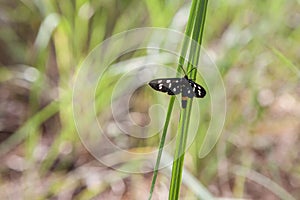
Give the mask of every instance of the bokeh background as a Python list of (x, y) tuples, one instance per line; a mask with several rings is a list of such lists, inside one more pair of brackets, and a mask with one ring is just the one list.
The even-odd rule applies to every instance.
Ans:
[[(0, 199), (147, 199), (153, 173), (141, 174), (127, 174), (107, 167), (96, 160), (82, 145), (75, 128), (72, 111), (72, 89), (77, 70), (90, 51), (104, 40), (115, 34), (134, 28), (150, 26), (169, 28), (184, 32), (191, 2), (182, 0), (103, 0), (97, 1), (89, 0), (57, 1), (1, 0), (0, 5), (0, 175)], [(208, 5), (203, 41), (203, 45), (220, 70), (226, 88), (227, 116), (222, 135), (213, 150), (204, 158), (200, 158), (196, 140), (185, 157), (185, 166), (190, 176), (183, 176), (182, 199), (197, 199), (194, 189), (189, 182), (196, 181), (216, 197), (260, 199), (299, 199), (300, 195), (300, 74), (299, 70), (300, 56), (300, 0), (268, 0), (262, 1), (240, 0), (229, 0), (225, 1), (210, 1)], [(149, 123), (148, 110), (151, 100), (148, 88), (141, 88), (135, 95), (131, 111), (134, 118), (142, 127)], [(146, 147), (158, 147), (159, 138), (139, 140), (126, 138), (117, 132), (113, 136), (116, 141), (123, 141), (123, 147), (133, 151), (144, 151)], [(159, 173), (154, 199), (166, 199), (168, 195), (170, 169), (166, 169)], [(109, 102), (98, 101), (99, 112), (104, 112)], [(111, 124), (112, 120), (109, 113), (101, 119), (104, 123)], [(130, 54), (120, 60), (129, 60), (138, 55)], [(176, 130), (176, 124), (172, 124), (171, 130)], [(111, 76), (109, 80), (113, 82), (116, 77)], [(110, 91), (102, 90), (102, 95)]]

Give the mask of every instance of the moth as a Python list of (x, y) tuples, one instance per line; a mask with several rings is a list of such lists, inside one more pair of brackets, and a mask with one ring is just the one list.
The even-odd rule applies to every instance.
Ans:
[[(206, 94), (206, 90), (200, 85), (196, 83), (192, 80), (188, 78), (188, 76), (183, 69), (185, 76), (181, 78), (165, 78), (155, 79), (151, 81), (148, 83), (154, 90), (166, 93), (169, 95), (176, 95), (181, 93), (182, 97), (182, 108), (186, 108), (188, 98), (194, 98), (192, 97), (199, 98), (203, 98)], [(189, 73), (193, 70), (197, 68), (193, 68)]]

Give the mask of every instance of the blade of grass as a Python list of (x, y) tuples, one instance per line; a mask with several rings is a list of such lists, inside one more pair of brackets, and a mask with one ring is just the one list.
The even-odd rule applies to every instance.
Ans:
[(299, 79), (300, 75), (300, 70), (294, 65), (292, 61), (291, 61), (277, 49), (275, 47), (269, 46), (269, 47), (272, 51), (282, 62), (286, 64), (286, 66), (290, 68), (292, 72), (293, 71), (298, 77)]
[[(178, 134), (177, 138), (173, 164), (171, 182), (170, 186), (169, 199), (175, 200), (179, 198), (180, 189), (182, 177), (183, 165), (185, 153), (186, 144), (188, 133), (188, 127), (190, 119), (191, 108), (192, 104), (192, 99), (189, 99), (186, 109), (182, 109), (178, 130)], [(207, 4), (207, 0), (194, 0), (196, 8), (196, 14), (195, 18), (196, 18), (193, 28), (192, 35), (193, 40), (197, 41), (197, 43), (192, 42), (190, 50), (189, 59), (193, 63), (189, 63), (187, 71), (189, 71), (193, 66), (197, 66), (200, 52), (200, 46), (202, 39), (203, 32), (206, 12)], [(196, 78), (196, 72), (193, 73), (193, 78)]]
[(42, 123), (58, 112), (59, 108), (59, 102), (57, 101), (53, 101), (35, 114), (19, 129), (15, 132), (12, 136), (5, 140), (5, 142), (1, 143), (0, 148), (0, 156), (4, 155), (20, 143), (27, 137), (28, 137), (33, 133), (35, 133)]
[(285, 189), (267, 177), (255, 171), (248, 168), (242, 166), (236, 165), (235, 167), (234, 165), (232, 172), (237, 175), (240, 176), (246, 176), (248, 179), (253, 181), (261, 185), (269, 190), (279, 198), (281, 199), (290, 200), (295, 200), (295, 198), (288, 193)]
[[(149, 197), (148, 199), (151, 200), (153, 193), (156, 181), (161, 158), (165, 141), (166, 136), (171, 115), (175, 99), (176, 98), (172, 96), (170, 99), (166, 118), (163, 129), (162, 136), (160, 140), (159, 149), (157, 158), (155, 166), (151, 185)], [(185, 35), (190, 36), (193, 29), (194, 17), (194, 15), (196, 11), (196, 1), (193, 1), (192, 4), (189, 17), (187, 26), (185, 31)], [(182, 50), (181, 55), (185, 56), (187, 52), (189, 44), (189, 39), (188, 41), (186, 36), (183, 42)], [(180, 57), (179, 59), (179, 63), (177, 67), (177, 76), (179, 76), (179, 71), (181, 70), (180, 66), (183, 66), (184, 62), (184, 57)]]
[(161, 158), (165, 141), (166, 135), (168, 128), (168, 124), (169, 126), (170, 119), (172, 112), (173, 107), (175, 98), (171, 98), (169, 104), (166, 118), (163, 130), (162, 137), (161, 136), (159, 147), (158, 154), (155, 166), (152, 180), (149, 197), (148, 199), (151, 200), (153, 193), (157, 177), (159, 165), (160, 165)]

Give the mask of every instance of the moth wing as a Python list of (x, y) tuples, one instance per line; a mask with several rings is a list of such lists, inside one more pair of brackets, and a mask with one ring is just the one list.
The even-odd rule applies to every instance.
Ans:
[(149, 82), (149, 85), (155, 90), (166, 93), (169, 95), (176, 95), (180, 93), (181, 91), (181, 78), (164, 78), (162, 79), (156, 79)]
[(199, 98), (203, 98), (206, 94), (206, 90), (200, 85), (191, 80), (188, 80), (190, 87), (188, 88), (192, 91), (189, 93), (192, 93), (194, 97)]

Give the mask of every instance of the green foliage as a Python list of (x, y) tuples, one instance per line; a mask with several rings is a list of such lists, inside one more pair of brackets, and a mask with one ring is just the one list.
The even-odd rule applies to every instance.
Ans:
[[(0, 146), (1, 164), (1, 188), (0, 197), (4, 199), (12, 198), (41, 199), (53, 197), (64, 198), (66, 194), (74, 198), (88, 199), (104, 195), (112, 188), (114, 192), (125, 184), (129, 194), (135, 194), (142, 189), (133, 186), (150, 181), (142, 176), (117, 173), (108, 169), (93, 172), (96, 167), (77, 136), (73, 120), (72, 107), (72, 87), (80, 65), (94, 47), (114, 34), (134, 28), (148, 26), (173, 28), (183, 32), (181, 19), (186, 17), (190, 3), (185, 1), (157, 0), (126, 0), (122, 1), (106, 0), (96, 1), (88, 0), (63, 1), (53, 0), (39, 1), (21, 0), (5, 0), (0, 3), (0, 113), (1, 141)], [(182, 156), (174, 163), (171, 181), (170, 199), (178, 199), (181, 185), (181, 196), (185, 198), (192, 193), (191, 198), (198, 198), (202, 195), (193, 191), (199, 190), (200, 181), (218, 196), (228, 195), (239, 198), (291, 198), (300, 196), (298, 188), (299, 184), (299, 140), (297, 135), (299, 128), (299, 43), (300, 39), (299, 16), (299, 2), (279, 0), (269, 1), (231, 0), (229, 1), (210, 1), (208, 5), (197, 5), (201, 8), (207, 7), (205, 22), (205, 33), (203, 29), (205, 11), (193, 10), (197, 4), (208, 1), (193, 1), (192, 8), (185, 33), (201, 43), (201, 39), (219, 68), (227, 89), (227, 117), (223, 135), (216, 147), (206, 158), (199, 158), (199, 150), (204, 140), (205, 129), (208, 125), (207, 121), (200, 125), (197, 137), (189, 151), (183, 154), (184, 142), (187, 133), (191, 103), (182, 111), (177, 134), (182, 141), (178, 140), (176, 153)], [(117, 80), (118, 76), (107, 76), (107, 90), (97, 90), (96, 107), (98, 113), (104, 112), (109, 102), (106, 97), (113, 91), (109, 84)], [(167, 129), (176, 130), (178, 125), (169, 123), (175, 98), (171, 98), (159, 149), (161, 154)], [(160, 159), (158, 155), (152, 186), (152, 191), (156, 177), (162, 187), (168, 187), (169, 180), (162, 179), (166, 176), (157, 172)], [(195, 182), (192, 186), (187, 184), (191, 179), (187, 176), (181, 177), (185, 155), (186, 171), (191, 172)], [(93, 182), (93, 177), (88, 177), (89, 172), (96, 174), (107, 174), (97, 183)], [(208, 103), (203, 100), (203, 113), (209, 113)], [(154, 146), (155, 138), (151, 141), (145, 140), (143, 145)], [(88, 187), (82, 192), (78, 192), (82, 182)], [(150, 189), (148, 187), (143, 193), (146, 197)], [(191, 55), (198, 55), (199, 50), (195, 50)], [(182, 51), (186, 53), (189, 48), (185, 46)], [(182, 57), (178, 62), (184, 65)], [(279, 195), (274, 191), (283, 191)], [(144, 99), (151, 100), (148, 95)], [(257, 176), (258, 171), (263, 175)]]

